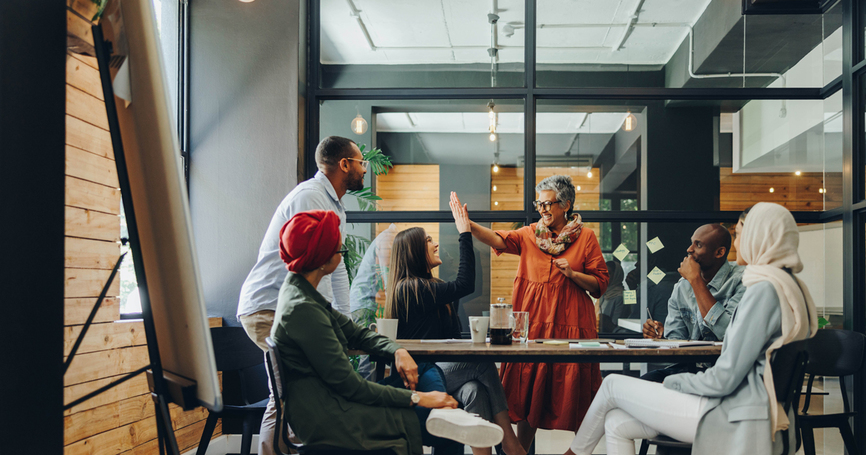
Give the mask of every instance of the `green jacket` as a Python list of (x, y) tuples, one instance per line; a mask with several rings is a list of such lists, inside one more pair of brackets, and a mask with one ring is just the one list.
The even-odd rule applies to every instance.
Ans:
[(337, 311), (303, 276), (289, 272), (280, 290), (275, 322), (270, 335), (280, 349), (283, 368), (287, 377), (286, 403), (291, 427), (304, 443), (311, 446), (324, 445), (356, 450), (392, 449), (398, 455), (418, 455), (422, 453), (421, 433), (419, 423), (411, 404), (411, 391), (382, 385), (365, 380), (353, 368), (348, 359), (348, 349), (360, 349), (372, 354), (391, 357), (400, 346), (386, 337), (359, 326)]

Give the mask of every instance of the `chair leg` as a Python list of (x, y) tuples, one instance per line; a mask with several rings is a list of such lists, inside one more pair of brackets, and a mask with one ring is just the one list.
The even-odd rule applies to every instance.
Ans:
[(649, 440), (645, 439), (643, 439), (641, 443), (639, 454), (640, 455), (646, 455), (648, 454), (649, 446)]
[(849, 454), (859, 454), (857, 444), (852, 431), (850, 427), (847, 422), (843, 425), (840, 425), (839, 429), (845, 446)]
[(200, 441), (199, 445), (196, 452), (196, 455), (205, 455), (215, 428), (218, 418), (218, 416), (214, 413), (209, 412), (203, 432)]
[(243, 425), (242, 440), (240, 450), (240, 455), (250, 455), (251, 453), (252, 438), (254, 429), (254, 423), (256, 422), (251, 421), (251, 416), (247, 415), (243, 421)]
[(800, 428), (802, 440), (802, 444), (804, 455), (815, 455), (815, 449), (814, 432), (813, 428), (805, 426), (801, 426)]

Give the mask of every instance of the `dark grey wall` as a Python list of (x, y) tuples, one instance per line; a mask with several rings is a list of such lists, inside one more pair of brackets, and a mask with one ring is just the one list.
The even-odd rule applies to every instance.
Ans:
[(235, 316), (240, 287), (256, 259), (258, 248), (274, 210), (285, 195), (297, 184), (298, 138), (298, 41), (299, 4), (297, 0), (247, 3), (219, 0), (198, 0), (191, 3), (191, 24), (190, 115), (191, 127), (190, 206), (203, 288), (209, 315), (223, 317), (227, 324), (237, 325)]

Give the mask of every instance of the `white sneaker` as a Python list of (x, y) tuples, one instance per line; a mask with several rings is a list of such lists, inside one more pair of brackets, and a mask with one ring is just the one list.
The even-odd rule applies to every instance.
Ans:
[(426, 427), (431, 435), (453, 440), (472, 447), (492, 447), (501, 442), (503, 438), (503, 430), (498, 426), (474, 414), (469, 413), (461, 409), (432, 409), (426, 421)]

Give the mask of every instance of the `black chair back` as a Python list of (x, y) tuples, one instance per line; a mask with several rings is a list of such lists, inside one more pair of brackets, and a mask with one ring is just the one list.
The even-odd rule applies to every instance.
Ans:
[(297, 450), (303, 447), (293, 443), (289, 438), (287, 428), (287, 412), (284, 408), (283, 392), (285, 389), (286, 372), (283, 371), (282, 364), (280, 357), (279, 349), (271, 338), (267, 337), (265, 340), (268, 347), (268, 355), (266, 356), (267, 370), (272, 386), (275, 400), (276, 418), (276, 422), (274, 438), (274, 450), (277, 455), (283, 455), (280, 449), (280, 439), (284, 442), (287, 447), (291, 447)]
[(228, 391), (237, 389), (238, 393), (234, 396), (230, 395), (225, 397), (226, 404), (233, 405), (249, 405), (268, 398), (269, 394), (267, 379), (267, 372), (264, 366), (264, 357), (262, 351), (249, 337), (242, 327), (213, 327), (211, 333), (217, 370), (223, 372), (223, 388)]
[[(808, 339), (786, 344), (775, 351), (771, 363), (771, 367), (773, 374), (774, 387), (777, 401), (781, 403), (786, 414), (790, 410), (794, 403), (798, 402), (805, 376), (806, 364), (808, 360), (808, 349), (812, 340)], [(796, 448), (800, 447), (800, 436), (795, 422), (791, 422), (789, 429), (782, 431), (784, 448), (783, 453), (790, 453), (788, 431), (794, 431), (796, 438)]]
[(846, 330), (822, 329), (817, 332), (809, 349), (809, 360), (806, 370), (810, 375), (831, 376), (845, 376), (853, 374), (861, 369), (864, 359), (864, 347), (866, 347), (866, 335)]

